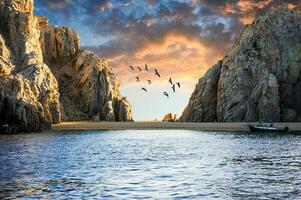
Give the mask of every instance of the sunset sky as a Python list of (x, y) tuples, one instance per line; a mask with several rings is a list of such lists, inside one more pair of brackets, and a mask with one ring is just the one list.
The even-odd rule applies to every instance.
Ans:
[[(89, 49), (95, 52), (101, 57), (107, 60), (116, 74), (121, 86), (121, 93), (127, 97), (132, 105), (135, 120), (147, 120), (162, 119), (165, 113), (172, 112), (180, 116), (187, 103), (196, 83), (201, 76), (227, 52), (236, 36), (244, 25), (250, 24), (256, 16), (285, 3), (291, 9), (301, 9), (301, 0), (188, 0), (82, 0), (35, 0), (35, 14), (47, 16), (52, 24), (71, 27), (80, 34), (82, 48)], [(162, 75), (160, 79), (155, 76), (153, 71), (140, 73), (136, 69), (134, 72), (129, 70), (128, 65), (143, 66), (147, 64), (152, 71), (156, 67)], [(169, 77), (183, 84), (174, 95), (168, 82)], [(170, 94), (169, 100), (163, 96), (164, 90)], [(147, 78), (154, 81), (150, 87), (146, 82)], [(141, 82), (136, 83), (135, 75), (141, 77)], [(142, 92), (141, 87), (146, 87), (149, 91), (148, 93)]]

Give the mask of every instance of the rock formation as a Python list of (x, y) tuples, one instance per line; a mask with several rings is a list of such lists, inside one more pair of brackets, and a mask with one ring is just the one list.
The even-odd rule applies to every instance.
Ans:
[(49, 128), (51, 123), (60, 123), (60, 108), (57, 82), (47, 65), (43, 63), (43, 59), (39, 41), (40, 35), (38, 21), (33, 15), (33, 2), (28, 0), (22, 1), (0, 1), (0, 22), (0, 29), (1, 33), (0, 40), (0, 72), (0, 78), (1, 82), (0, 87), (0, 104), (1, 124), (5, 123), (16, 126), (16, 130), (21, 131), (38, 131), (42, 128)]
[(132, 121), (131, 107), (124, 97), (121, 96), (113, 73), (108, 65), (91, 52), (79, 49), (79, 36), (72, 30), (67, 28), (48, 26), (47, 19), (43, 17), (37, 17), (33, 15), (33, 0), (5, 0), (0, 2), (0, 125), (6, 125), (13, 126), (17, 132), (30, 132), (50, 128), (51, 123), (60, 123), (61, 119), (66, 120), (88, 120), (97, 118), (100, 120), (123, 121)]
[(165, 122), (176, 122), (177, 120), (177, 118), (176, 113), (174, 116), (172, 113), (169, 113), (165, 114), (162, 121)]
[(122, 97), (119, 91), (119, 86), (116, 82), (115, 77), (107, 63), (101, 59), (95, 54), (89, 51), (80, 49), (79, 46), (80, 41), (79, 37), (75, 31), (69, 28), (63, 27), (49, 26), (46, 17), (39, 17), (41, 33), (40, 41), (42, 47), (44, 60), (51, 69), (58, 81), (60, 87), (61, 101), (63, 120), (82, 120), (93, 119), (109, 121), (132, 121), (131, 107), (125, 97)]
[(201, 78), (196, 86), (197, 89), (195, 89), (190, 99), (189, 104), (185, 109), (181, 117), (180, 116), (180, 121), (199, 122), (209, 122), (216, 121), (217, 115), (216, 110), (217, 100), (217, 96), (218, 80), (220, 75), (221, 69), (221, 62), (220, 62), (214, 66), (207, 72), (203, 78)]
[(301, 121), (301, 18), (300, 13), (284, 8), (278, 10), (274, 10), (254, 20), (253, 24), (246, 26), (235, 42), (234, 46), (219, 63), (212, 67), (199, 82), (191, 97), (188, 105), (185, 109), (180, 119), (181, 121), (198, 122), (211, 122), (215, 121), (222, 122), (247, 121)]

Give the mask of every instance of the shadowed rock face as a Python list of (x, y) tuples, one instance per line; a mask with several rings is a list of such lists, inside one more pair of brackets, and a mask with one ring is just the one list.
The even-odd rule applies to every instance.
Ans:
[(221, 71), (222, 61), (215, 65), (205, 74), (203, 78), (201, 78), (196, 86), (197, 89), (193, 92), (190, 100), (188, 105), (185, 109), (179, 121), (200, 122), (209, 122), (216, 121), (217, 117), (216, 109), (217, 101), (217, 95), (218, 83)]
[(6, 0), (0, 2), (0, 116), (0, 125), (7, 124), (14, 127), (17, 132), (30, 132), (50, 128), (51, 123), (60, 123), (61, 119), (66, 120), (75, 120), (90, 119), (98, 117), (99, 120), (122, 121), (127, 121), (132, 120), (131, 107), (124, 97), (120, 95), (118, 85), (110, 68), (105, 62), (101, 60), (93, 53), (79, 49), (79, 39), (77, 34), (71, 29), (60, 27), (54, 27), (48, 26), (47, 19), (43, 17), (37, 17), (33, 15), (33, 0)]
[(197, 85), (188, 105), (185, 109), (180, 119), (182, 121), (200, 122), (207, 121), (232, 122), (235, 121), (301, 121), (301, 72), (301, 17), (299, 13), (286, 9), (282, 8), (268, 13), (264, 16), (258, 17), (252, 25), (246, 27), (241, 33), (229, 53), (202, 78)]

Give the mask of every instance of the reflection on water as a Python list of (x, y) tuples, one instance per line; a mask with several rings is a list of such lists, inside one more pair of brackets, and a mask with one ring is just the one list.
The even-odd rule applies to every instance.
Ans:
[(142, 199), (146, 198), (155, 199), (179, 199), (183, 198), (194, 199), (297, 199), (301, 197), (301, 135), (276, 135), (272, 134), (264, 135), (225, 133), (211, 133), (192, 131), (177, 131), (171, 130), (157, 131), (140, 131), (117, 131), (78, 133), (18, 135), (14, 136), (0, 136), (0, 198), (27, 198), (25, 197), (60, 199), (96, 198), (109, 199)]

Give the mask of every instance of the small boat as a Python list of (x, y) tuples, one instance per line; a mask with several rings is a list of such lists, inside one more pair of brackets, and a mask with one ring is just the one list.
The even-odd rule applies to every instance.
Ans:
[(280, 128), (275, 126), (271, 123), (260, 123), (257, 125), (253, 125), (249, 124), (247, 125), (249, 128), (251, 132), (287, 132), (289, 131), (289, 127)]

